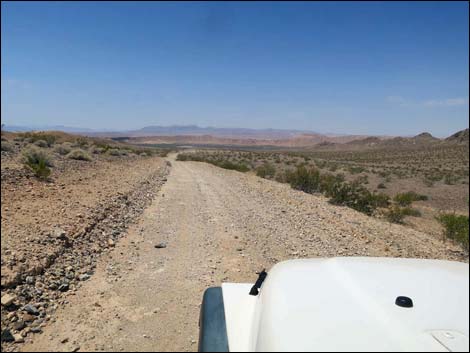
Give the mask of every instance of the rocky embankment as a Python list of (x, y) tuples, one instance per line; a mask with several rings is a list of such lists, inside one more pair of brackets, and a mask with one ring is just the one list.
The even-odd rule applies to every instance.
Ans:
[(153, 199), (155, 194), (164, 183), (171, 164), (158, 157), (131, 158), (108, 161), (100, 160), (85, 162), (70, 161), (59, 170), (48, 183), (39, 181), (22, 168), (6, 158), (2, 155), (1, 209), (2, 213), (1, 279), (1, 299), (2, 351), (13, 350), (31, 334), (41, 333), (45, 325), (54, 320), (54, 312), (59, 306), (68, 302), (68, 297), (74, 294), (83, 281), (87, 281), (93, 274), (97, 259), (104, 253), (108, 252)]

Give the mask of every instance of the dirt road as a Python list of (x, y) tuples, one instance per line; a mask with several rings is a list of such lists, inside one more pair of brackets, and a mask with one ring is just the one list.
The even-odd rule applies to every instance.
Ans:
[[(177, 162), (170, 156), (172, 167), (168, 180), (140, 219), (116, 245), (114, 250), (102, 258), (94, 275), (76, 292), (68, 297), (68, 304), (57, 311), (56, 320), (21, 348), (25, 351), (91, 351), (101, 350), (124, 351), (197, 351), (199, 305), (205, 288), (225, 281), (254, 282), (258, 271), (279, 261), (291, 258), (325, 256), (391, 256), (436, 258), (462, 260), (462, 254), (456, 247), (436, 241), (427, 235), (399, 225), (392, 225), (345, 208), (330, 205), (325, 198), (292, 190), (286, 185), (196, 162)], [(161, 243), (167, 247), (156, 248)]]

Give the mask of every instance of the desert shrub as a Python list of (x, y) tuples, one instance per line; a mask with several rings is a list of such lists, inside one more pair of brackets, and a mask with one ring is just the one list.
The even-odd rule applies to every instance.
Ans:
[(48, 148), (49, 147), (50, 147), (56, 142), (57, 138), (55, 135), (50, 134), (42, 132), (38, 132), (34, 133), (30, 132), (24, 132), (26, 133), (21, 133), (17, 136), (27, 142), (35, 143), (37, 141), (41, 140), (46, 142)]
[(388, 209), (385, 213), (385, 216), (389, 222), (395, 223), (402, 224), (406, 216), (419, 217), (421, 216), (421, 212), (419, 210), (409, 207), (401, 207), (397, 205), (394, 205)]
[(198, 161), (202, 162), (207, 161), (201, 155), (194, 153), (181, 153), (177, 155), (177, 160), (182, 161)]
[(138, 151), (134, 151), (135, 154), (142, 157), (147, 157), (153, 155), (150, 152), (141, 150), (136, 150)]
[(402, 212), (405, 216), (420, 217), (421, 217), (421, 212), (419, 210), (409, 207), (404, 207), (403, 209), (402, 207)]
[(73, 147), (78, 147), (83, 149), (87, 147), (88, 145), (88, 139), (84, 137), (78, 137), (75, 141)]
[(308, 169), (303, 166), (301, 167), (297, 167), (295, 171), (288, 171), (286, 174), (286, 181), (290, 184), (292, 188), (303, 191), (309, 193), (314, 193), (320, 191), (320, 175), (319, 171), (314, 168)]
[(92, 159), (90, 155), (86, 152), (80, 149), (76, 149), (67, 154), (67, 158), (75, 160), (87, 161), (91, 161)]
[(69, 143), (62, 143), (64, 144), (56, 145), (53, 151), (61, 155), (66, 155), (71, 152), (71, 148)]
[(274, 177), (276, 172), (275, 167), (268, 163), (265, 163), (257, 168), (256, 169), (256, 175), (263, 178), (272, 178)]
[(244, 164), (239, 164), (224, 160), (225, 161), (221, 161), (213, 162), (211, 163), (222, 168), (232, 170), (236, 170), (241, 172), (245, 172), (249, 171), (249, 168)]
[(358, 174), (366, 170), (364, 169), (366, 168), (364, 168), (360, 166), (352, 166), (348, 168), (348, 171), (352, 174)]
[(390, 197), (387, 195), (383, 193), (371, 193), (368, 197), (368, 198), (374, 209), (379, 208), (386, 208), (390, 206)]
[(333, 172), (337, 171), (338, 167), (338, 165), (336, 164), (331, 164), (328, 169), (329, 169), (329, 171)]
[(331, 194), (332, 191), (334, 186), (335, 185), (344, 181), (344, 176), (340, 174), (336, 175), (330, 174), (322, 174), (320, 177), (320, 191), (326, 194), (327, 195)]
[(119, 156), (121, 155), (121, 151), (120, 150), (115, 148), (112, 148), (107, 150), (107, 153), (112, 156)]
[(444, 234), (445, 238), (455, 241), (460, 244), (468, 251), (469, 245), (469, 217), (464, 215), (459, 215), (451, 213), (444, 213), (435, 218), (444, 226)]
[(95, 148), (99, 148), (103, 150), (103, 154), (104, 153), (113, 148), (112, 146), (106, 143), (102, 142), (95, 141), (93, 144), (94, 149)]
[(390, 177), (390, 172), (386, 170), (381, 170), (383, 171), (379, 171), (378, 174), (379, 175), (384, 178), (388, 177), (389, 175)]
[(177, 161), (186, 161), (188, 160), (188, 156), (187, 154), (179, 153), (176, 158)]
[(34, 142), (34, 146), (35, 145), (39, 147), (44, 148), (49, 147), (48, 143), (44, 140), (38, 140)]
[(368, 176), (366, 175), (362, 175), (358, 177), (357, 177), (355, 181), (356, 183), (361, 184), (367, 184), (369, 183)]
[(101, 147), (94, 146), (93, 145), (91, 149), (90, 147), (90, 152), (93, 154), (101, 154), (105, 153), (105, 149)]
[(395, 223), (402, 224), (404, 220), (405, 216), (404, 212), (403, 212), (401, 207), (394, 205), (385, 212), (385, 216), (388, 221), (392, 223)]
[(394, 200), (398, 205), (403, 206), (407, 206), (411, 205), (412, 202), (417, 201), (424, 201), (428, 199), (429, 198), (425, 195), (421, 195), (416, 193), (416, 192), (411, 191), (409, 192), (396, 194), (394, 198)]
[(23, 162), (25, 166), (33, 172), (35, 176), (39, 178), (44, 180), (48, 178), (51, 172), (52, 162), (49, 156), (45, 151), (41, 150), (36, 147), (30, 147), (23, 152)]
[(386, 189), (386, 185), (383, 183), (379, 183), (377, 187), (379, 189)]
[(13, 148), (12, 144), (7, 141), (2, 140), (1, 143), (1, 151), (8, 152), (13, 150)]
[[(161, 157), (167, 157), (171, 150), (169, 149), (162, 149), (158, 151), (158, 155)], [(148, 151), (147, 154), (148, 156)]]
[(371, 193), (367, 189), (357, 184), (344, 182), (332, 185), (331, 189), (326, 195), (331, 197), (330, 202), (336, 205), (344, 205), (359, 211), (371, 215), (374, 209), (374, 208), (369, 202), (368, 198)]
[(457, 176), (453, 176), (450, 174), (446, 174), (444, 177), (444, 183), (447, 185), (452, 185), (456, 184), (459, 178)]
[(429, 187), (432, 187), (435, 183), (436, 182), (440, 181), (444, 177), (442, 173), (435, 171), (437, 172), (433, 172), (425, 174), (425, 176), (423, 180), (424, 184)]

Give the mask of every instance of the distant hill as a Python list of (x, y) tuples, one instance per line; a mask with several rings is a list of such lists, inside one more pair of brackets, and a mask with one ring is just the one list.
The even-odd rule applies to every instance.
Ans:
[(295, 148), (301, 148), (308, 147), (326, 149), (394, 148), (420, 146), (424, 146), (441, 143), (469, 143), (469, 129), (462, 130), (444, 139), (440, 139), (433, 136), (428, 132), (424, 132), (412, 137), (371, 136), (363, 135), (345, 135), (323, 134), (315, 132), (291, 129), (266, 129), (230, 128), (200, 127), (196, 125), (148, 126), (136, 130), (122, 131), (98, 131), (90, 129), (61, 126), (33, 126), (27, 127), (7, 125), (3, 128), (7, 131), (15, 131), (52, 130), (80, 134), (93, 137), (107, 137), (123, 139), (133, 143), (162, 144), (179, 144), (253, 146), (271, 146)]
[(417, 143), (436, 142), (440, 141), (440, 139), (433, 136), (429, 133), (428, 132), (424, 132), (422, 133), (417, 135), (411, 138), (411, 141), (413, 141)]
[(215, 137), (228, 138), (269, 139), (285, 139), (304, 134), (310, 134), (319, 135), (318, 133), (310, 131), (299, 130), (269, 129), (232, 128), (198, 127), (200, 126), (193, 125), (183, 126), (176, 125), (172, 126), (148, 126), (141, 129), (129, 131), (126, 133), (130, 136), (196, 136), (209, 135)]
[(469, 143), (469, 128), (462, 130), (450, 136), (445, 139), (447, 142), (460, 143)]
[(400, 148), (411, 148), (418, 147), (435, 146), (441, 144), (448, 145), (451, 143), (469, 143), (469, 129), (465, 129), (454, 134), (445, 139), (440, 139), (427, 132), (424, 132), (412, 137), (398, 137), (388, 138), (372, 136), (359, 139), (355, 139), (349, 142), (342, 144), (337, 143), (321, 144), (314, 146), (317, 148), (325, 149), (348, 150), (346, 149), (357, 150), (363, 148), (374, 148), (378, 149), (383, 148), (389, 149)]

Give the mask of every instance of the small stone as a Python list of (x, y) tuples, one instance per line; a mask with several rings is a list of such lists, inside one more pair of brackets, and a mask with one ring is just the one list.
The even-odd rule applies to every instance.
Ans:
[(24, 306), (23, 309), (25, 311), (29, 314), (34, 315), (39, 315), (39, 311), (34, 305), (28, 304)]
[(13, 329), (17, 331), (19, 331), (23, 330), (26, 326), (25, 322), (22, 320), (21, 320), (17, 321), (17, 322), (13, 324)]
[(35, 327), (31, 327), (31, 332), (36, 333), (40, 333), (42, 332), (42, 328), (37, 326)]
[(167, 247), (167, 244), (165, 243), (160, 243), (153, 246), (158, 249), (162, 249)]
[(62, 229), (55, 229), (53, 233), (53, 236), (58, 239), (65, 240), (67, 239), (67, 235), (65, 231)]
[(1, 305), (7, 306), (13, 303), (13, 302), (16, 298), (16, 296), (14, 295), (6, 294), (1, 297)]
[(62, 284), (58, 287), (58, 289), (59, 291), (64, 292), (68, 291), (69, 289), (69, 284), (65, 283), (64, 283)]
[(81, 276), (80, 274), (78, 278), (79, 280), (80, 281), (85, 281), (89, 279), (90, 277), (90, 275), (86, 274), (81, 274)]
[(27, 322), (31, 322), (35, 320), (37, 318), (34, 316), (29, 314), (25, 314), (22, 316), (22, 320), (26, 321)]
[(16, 343), (20, 343), (24, 342), (24, 338), (23, 337), (21, 334), (17, 333), (18, 334), (13, 334), (14, 342)]
[(12, 320), (10, 319), (16, 318), (16, 312), (13, 311), (13, 312), (8, 313), (7, 315), (7, 319)]
[(109, 238), (107, 242), (109, 247), (114, 247), (115, 245), (115, 243), (113, 239)]
[[(3, 329), (1, 332), (1, 342), (13, 342), (15, 340), (14, 337), (9, 329)], [(3, 346), (2, 349), (3, 351)]]

